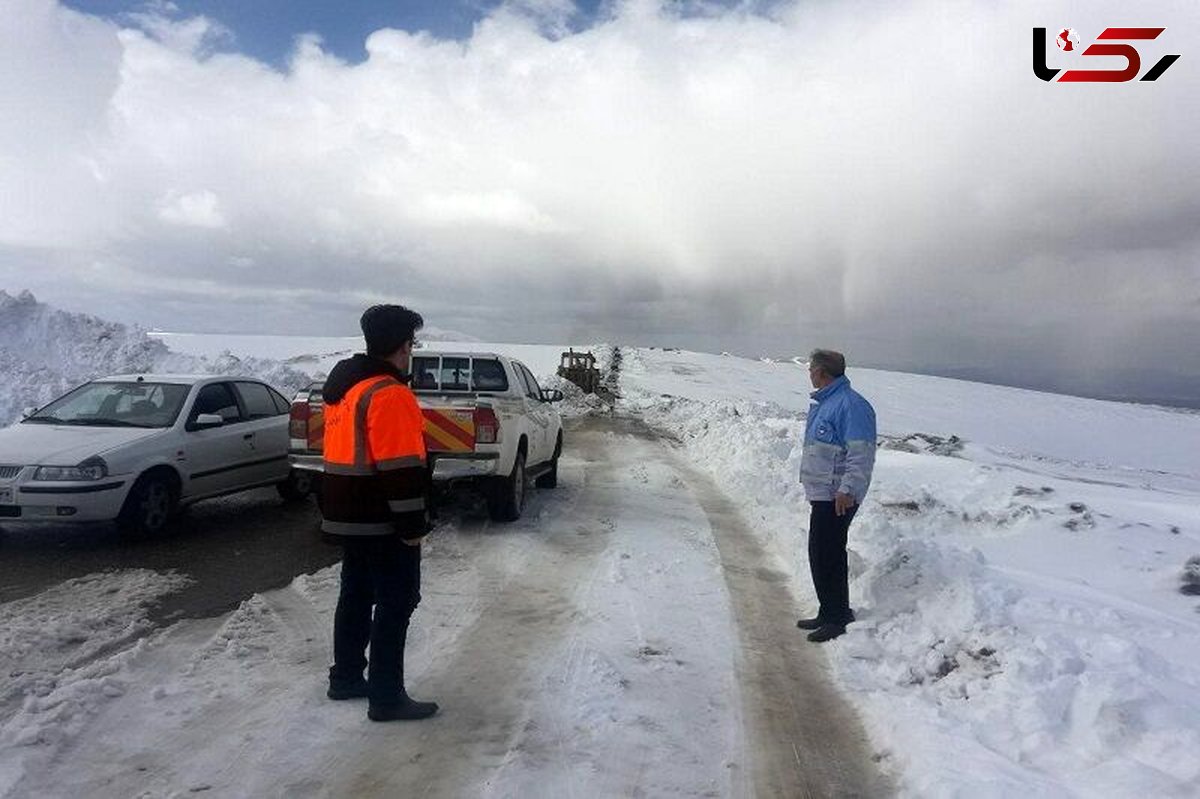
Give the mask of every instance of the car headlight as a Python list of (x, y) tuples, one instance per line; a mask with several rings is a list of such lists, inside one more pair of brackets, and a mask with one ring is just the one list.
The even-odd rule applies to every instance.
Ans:
[(38, 468), (34, 475), (34, 480), (49, 481), (92, 481), (99, 480), (107, 476), (108, 472), (106, 463), (98, 457), (88, 459), (76, 466), (43, 466)]

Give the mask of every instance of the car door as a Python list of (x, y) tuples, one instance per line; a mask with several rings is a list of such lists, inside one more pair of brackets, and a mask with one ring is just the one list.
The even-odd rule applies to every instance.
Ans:
[[(230, 384), (221, 382), (206, 384), (199, 389), (186, 417), (181, 466), (185, 474), (184, 497), (206, 496), (226, 492), (239, 485), (238, 472), (249, 458), (250, 449), (246, 440), (240, 406)], [(198, 429), (195, 425), (197, 417), (202, 414), (214, 414), (222, 417), (224, 424), (215, 428)]]
[(550, 419), (547, 407), (541, 398), (541, 389), (531, 371), (520, 362), (514, 362), (520, 371), (528, 388), (527, 395), (527, 411), (532, 424), (529, 458), (530, 464), (536, 464), (548, 460), (552, 454), (547, 443)]
[(236, 473), (237, 480), (244, 486), (280, 482), (287, 478), (290, 469), (287, 456), (289, 443), (288, 436), (289, 407), (285, 400), (269, 387), (256, 381), (236, 381), (234, 386), (241, 404), (243, 436), (248, 448), (248, 460), (245, 466)]

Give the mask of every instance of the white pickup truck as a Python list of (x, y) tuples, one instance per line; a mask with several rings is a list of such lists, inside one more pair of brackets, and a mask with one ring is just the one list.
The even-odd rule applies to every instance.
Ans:
[[(563, 399), (562, 391), (541, 389), (531, 371), (521, 362), (496, 353), (433, 352), (423, 350), (412, 357), (412, 386), (424, 414), (424, 436), (435, 484), (471, 482), (483, 490), (491, 519), (508, 522), (521, 517), (528, 480), (534, 480), (538, 487), (556, 487), (558, 461), (563, 449), (562, 419), (553, 404)], [(323, 404), (320, 385), (315, 384), (297, 393), (291, 406), (289, 459), (294, 469), (323, 471)]]

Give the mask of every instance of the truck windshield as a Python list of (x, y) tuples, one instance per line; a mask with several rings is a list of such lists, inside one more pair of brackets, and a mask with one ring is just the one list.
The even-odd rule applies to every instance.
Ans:
[(49, 404), (22, 421), (28, 424), (59, 424), (85, 426), (163, 428), (174, 424), (191, 386), (178, 384), (139, 382), (92, 382), (79, 387)]

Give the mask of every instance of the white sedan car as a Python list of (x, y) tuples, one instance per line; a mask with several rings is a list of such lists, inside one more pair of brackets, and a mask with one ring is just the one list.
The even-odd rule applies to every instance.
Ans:
[(122, 529), (149, 535), (162, 531), (179, 505), (260, 486), (276, 485), (284, 499), (300, 499), (310, 491), (312, 478), (307, 472), (292, 472), (288, 462), (289, 402), (275, 389), (257, 380), (241, 377), (160, 375), (120, 375), (86, 383), (40, 409), (31, 412), (20, 422), (0, 431), (0, 523), (35, 521), (83, 522), (115, 520)]

